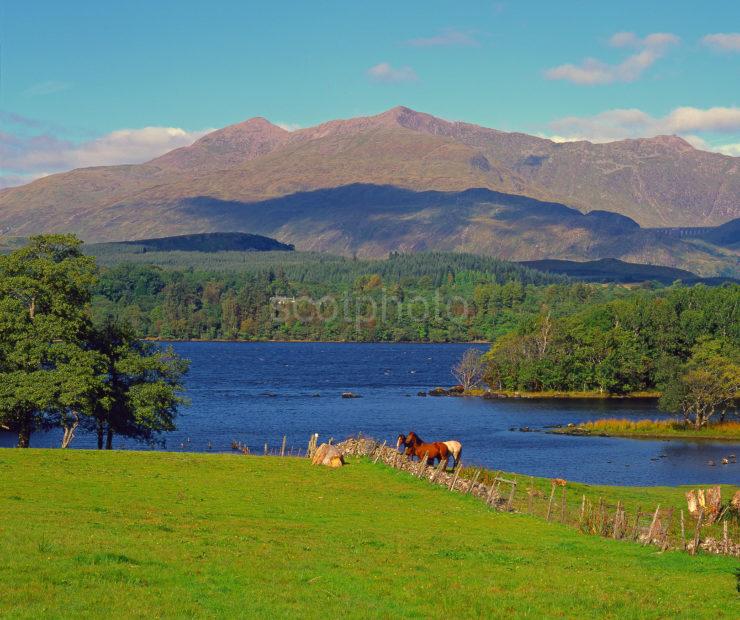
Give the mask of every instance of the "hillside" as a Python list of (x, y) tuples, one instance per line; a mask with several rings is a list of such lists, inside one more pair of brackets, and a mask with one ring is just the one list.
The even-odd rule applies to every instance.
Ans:
[[(259, 117), (209, 133), (189, 147), (181, 148), (141, 165), (111, 166), (82, 169), (47, 177), (21, 187), (0, 191), (0, 228), (16, 235), (62, 228), (78, 232), (89, 239), (114, 239), (120, 234), (112, 225), (125, 224), (134, 209), (171, 205), (195, 195), (233, 201), (255, 201), (302, 191), (359, 183), (396, 186), (416, 190), (457, 191), (479, 187), (564, 203), (586, 212), (596, 209), (625, 214), (644, 226), (692, 226), (721, 224), (739, 215), (740, 165), (738, 158), (696, 150), (680, 138), (670, 136), (596, 144), (586, 142), (560, 143), (520, 133), (508, 133), (460, 122), (450, 122), (399, 106), (376, 116), (333, 121), (291, 133)], [(116, 207), (114, 219), (99, 216), (100, 209)], [(193, 233), (200, 222), (182, 222)]]
[(248, 252), (293, 251), (295, 247), (264, 236), (236, 232), (234, 233), (207, 233), (186, 235), (89, 245), (87, 250), (93, 253), (112, 253), (118, 251), (124, 253), (132, 252), (136, 253), (181, 251), (186, 252)]
[[(190, 198), (162, 209), (158, 218), (143, 208), (132, 214), (131, 228), (120, 225), (119, 234), (136, 231), (155, 232), (180, 229), (183, 222), (199, 222), (200, 228), (216, 230), (248, 230), (293, 244), (300, 250), (375, 258), (387, 256), (391, 252), (453, 251), (481, 254), (509, 260), (534, 260), (554, 257), (571, 260), (589, 260), (607, 257), (687, 269), (701, 275), (734, 275), (739, 262), (732, 251), (694, 243), (643, 229), (628, 217), (597, 211), (585, 214), (564, 205), (483, 189), (472, 189), (460, 192), (414, 191), (395, 187), (358, 184), (331, 189), (302, 192), (264, 201), (248, 202), (226, 201), (205, 196)], [(106, 210), (102, 214), (112, 217), (115, 209)]]
[[(399, 106), (376, 116), (333, 121), (291, 133), (259, 117), (209, 133), (190, 146), (174, 150), (145, 164), (86, 168), (46, 177), (29, 184), (0, 191), (0, 233), (19, 236), (55, 231), (76, 232), (88, 241), (106, 241), (224, 231), (246, 231), (275, 237), (298, 248), (380, 257), (389, 251), (462, 250), (521, 260), (553, 259), (584, 260), (613, 257), (682, 268), (708, 275), (736, 273), (737, 247), (717, 248), (714, 243), (659, 239), (637, 227), (720, 225), (740, 215), (740, 159), (698, 150), (679, 138), (668, 136), (603, 144), (559, 143), (519, 133), (508, 133), (460, 122), (450, 122)], [(521, 221), (510, 207), (526, 211)]]
[[(3, 617), (76, 616), (147, 617), (290, 617), (365, 616), (450, 617), (530, 616), (535, 617), (738, 617), (734, 558), (658, 551), (629, 542), (602, 539), (534, 516), (493, 512), (479, 499), (450, 492), (386, 467), (356, 460), (340, 470), (312, 467), (306, 459), (221, 455), (50, 450), (5, 450), (1, 455), (4, 478), (0, 517), (2, 523), (0, 613)], [(683, 489), (621, 489), (624, 500), (649, 506), (682, 502)], [(612, 499), (620, 489), (580, 486), (576, 492)]]
[(521, 261), (523, 265), (541, 271), (565, 275), (582, 280), (594, 282), (602, 282), (637, 283), (651, 281), (667, 284), (680, 281), (686, 284), (702, 283), (710, 285), (718, 284), (732, 279), (714, 278), (700, 278), (695, 274), (685, 270), (661, 266), (625, 262), (617, 259), (604, 259), (583, 262), (549, 259), (532, 261)]

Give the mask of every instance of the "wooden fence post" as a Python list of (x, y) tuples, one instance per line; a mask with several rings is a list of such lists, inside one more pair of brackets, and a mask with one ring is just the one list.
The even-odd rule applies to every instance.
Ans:
[(693, 546), (691, 551), (691, 555), (695, 555), (697, 553), (699, 545), (701, 529), (704, 517), (704, 510), (703, 507), (700, 511), (695, 530), (693, 542)]
[(496, 487), (495, 480), (496, 479), (492, 480), (491, 484), (486, 501), (486, 504), (490, 506), (493, 500), (494, 494), (496, 490)]
[(418, 467), (417, 468), (416, 477), (421, 478), (427, 465), (428, 459), (428, 453), (425, 453), (423, 458), (422, 458)]
[(582, 497), (581, 509), (580, 510), (579, 524), (582, 529), (585, 515), (586, 498), (584, 493)]
[(466, 492), (466, 494), (470, 494), (472, 491), (481, 473), (481, 470), (479, 469), (470, 483)]
[(641, 506), (638, 506), (634, 525), (632, 535), (632, 540), (637, 540), (639, 533), (639, 524), (641, 516)]
[(561, 522), (564, 523), (566, 522), (566, 515), (567, 511), (566, 500), (566, 490), (565, 486), (562, 487), (561, 508)]
[(264, 455), (267, 456), (268, 454), (268, 445), (266, 442), (264, 445)]
[(381, 447), (379, 448), (377, 453), (373, 461), (373, 463), (377, 463), (381, 456), (386, 445), (387, 441), (384, 441)]
[(612, 537), (616, 540), (618, 537), (619, 519), (619, 515), (621, 507), (621, 500), (618, 502), (612, 526)]
[(440, 473), (446, 469), (446, 463), (442, 460), (441, 459), (438, 465), (434, 470), (430, 479), (430, 482), (435, 483)]
[(454, 490), (461, 468), (461, 463), (459, 463), (454, 472), (453, 475), (449, 488), (450, 490)]
[(684, 511), (683, 508), (680, 512), (681, 539), (683, 551), (684, 550), (685, 552), (686, 548), (686, 541), (685, 530), (684, 515)]
[(548, 504), (548, 506), (546, 518), (547, 521), (550, 521), (551, 517), (552, 507), (555, 491), (555, 485), (551, 483), (551, 492)]
[(665, 524), (661, 531), (662, 538), (661, 551), (665, 551), (669, 548), (670, 544), (669, 534), (672, 523), (674, 510), (673, 508), (670, 508), (664, 520)]
[(728, 521), (726, 519), (723, 523), (723, 553), (728, 553), (729, 549)]
[(511, 489), (507, 503), (507, 511), (511, 511), (513, 508), (513, 503), (515, 495), (517, 483), (515, 479), (512, 483)]
[(534, 478), (533, 475), (530, 479), (530, 486), (528, 490), (528, 500), (527, 511), (529, 514), (533, 514), (533, 508), (534, 486)]
[(654, 529), (659, 515), (660, 505), (658, 504), (655, 511), (651, 524), (649, 528), (646, 540), (644, 544), (645, 546), (651, 542), (654, 535)]
[(281, 448), (280, 456), (283, 457), (285, 456), (286, 445), (287, 437), (285, 434), (283, 437)]

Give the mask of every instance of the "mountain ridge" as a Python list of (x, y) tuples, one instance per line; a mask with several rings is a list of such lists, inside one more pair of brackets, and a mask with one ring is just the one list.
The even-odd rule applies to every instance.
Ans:
[[(161, 235), (216, 232), (212, 213), (192, 208), (194, 204), (247, 205), (262, 204), (268, 210), (275, 200), (309, 192), (355, 187), (345, 209), (355, 210), (355, 218), (363, 216), (368, 187), (390, 186), (422, 195), (426, 192), (459, 193), (475, 188), (564, 205), (584, 213), (607, 212), (627, 217), (643, 227), (719, 225), (740, 216), (740, 159), (698, 150), (678, 136), (663, 136), (598, 144), (584, 141), (561, 143), (521, 133), (509, 133), (460, 121), (449, 121), (399, 105), (377, 115), (335, 120), (290, 132), (259, 116), (206, 134), (190, 146), (177, 149), (142, 164), (83, 168), (43, 178), (26, 185), (0, 191), (0, 233), (22, 236), (41, 232), (72, 231), (89, 241), (106, 241), (139, 236), (139, 230)], [(495, 235), (503, 235), (500, 222), (484, 208), (480, 222), (494, 237), (480, 242), (490, 254), (510, 241), (496, 243)], [(308, 244), (286, 211), (282, 227), (292, 230), (290, 243)], [(519, 229), (520, 241), (538, 238), (544, 248), (541, 232)], [(472, 214), (452, 208), (447, 218), (458, 217), (464, 225)], [(441, 231), (427, 243), (444, 247), (451, 245)], [(368, 252), (367, 245), (355, 235), (335, 229), (332, 234), (351, 238)], [(255, 232), (271, 234), (274, 227), (257, 225)], [(661, 260), (670, 266), (683, 259), (665, 256)], [(696, 254), (696, 248), (683, 244), (679, 252)], [(574, 256), (542, 255), (530, 258), (570, 258)], [(596, 258), (585, 248), (581, 259)], [(265, 211), (261, 219), (272, 222), (274, 218)], [(702, 250), (707, 257), (716, 251), (708, 247)], [(726, 260), (719, 249), (713, 259)]]

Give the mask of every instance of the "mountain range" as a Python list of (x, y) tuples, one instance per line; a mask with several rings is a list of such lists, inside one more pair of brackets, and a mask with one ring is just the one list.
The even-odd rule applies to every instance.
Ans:
[[(560, 143), (520, 133), (509, 133), (461, 122), (450, 122), (400, 106), (375, 116), (333, 121), (291, 132), (258, 117), (207, 134), (192, 145), (172, 151), (143, 164), (85, 168), (45, 177), (23, 186), (0, 191), (0, 233), (22, 236), (40, 232), (72, 231), (88, 241), (106, 241), (218, 231), (241, 231), (272, 236), (297, 248), (379, 257), (391, 251), (449, 250), (474, 252), (519, 260), (551, 258), (583, 260), (611, 257), (683, 268), (705, 275), (738, 275), (737, 224), (723, 227), (725, 244), (714, 244), (711, 229), (740, 217), (740, 158), (697, 150), (680, 137), (668, 136), (595, 144), (585, 141)], [(686, 238), (655, 229), (701, 226), (709, 232), (700, 237)]]

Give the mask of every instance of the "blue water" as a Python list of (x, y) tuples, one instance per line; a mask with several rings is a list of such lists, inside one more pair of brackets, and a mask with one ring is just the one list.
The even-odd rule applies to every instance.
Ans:
[[(527, 474), (594, 483), (633, 485), (661, 485), (740, 482), (740, 465), (719, 466), (722, 456), (740, 452), (740, 444), (700, 441), (660, 441), (611, 438), (558, 436), (540, 432), (520, 432), (511, 428), (528, 427), (535, 429), (605, 417), (645, 418), (661, 416), (653, 401), (570, 401), (489, 400), (453, 397), (417, 397), (417, 391), (454, 383), (449, 370), (469, 345), (278, 343), (176, 343), (176, 350), (193, 361), (186, 382), (190, 404), (181, 411), (176, 432), (167, 434), (165, 450), (229, 452), (232, 440), (240, 441), (261, 454), (265, 442), (275, 449), (287, 434), (288, 447), (305, 449), (309, 436), (316, 431), (322, 439), (341, 438), (358, 433), (393, 442), (398, 433), (414, 430), (425, 440), (457, 439), (463, 443), (463, 462)], [(60, 433), (35, 433), (31, 442), (34, 447), (58, 446)], [(72, 447), (94, 448), (94, 437), (80, 433)], [(118, 438), (114, 447), (126, 449), (149, 449), (144, 445)], [(13, 446), (16, 438), (7, 433), (0, 434), (0, 446)], [(341, 399), (344, 390), (361, 394), (359, 399)], [(708, 466), (710, 459), (719, 464)]]

